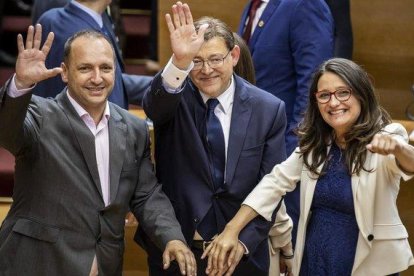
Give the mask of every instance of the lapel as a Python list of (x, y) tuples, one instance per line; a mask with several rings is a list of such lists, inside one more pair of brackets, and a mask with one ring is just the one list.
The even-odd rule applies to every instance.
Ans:
[(199, 139), (193, 139), (192, 143), (196, 144), (195, 145), (195, 150), (199, 151), (200, 160), (196, 161), (203, 165), (199, 168), (206, 168), (199, 174), (204, 178), (204, 182), (208, 183), (209, 187), (213, 190), (215, 189), (212, 176), (210, 169), (210, 165), (209, 161), (206, 138), (205, 120), (206, 112), (206, 106), (201, 96), (199, 91), (195, 85), (189, 80), (187, 84), (190, 88), (189, 91), (184, 91), (188, 100), (188, 107), (193, 117), (195, 127), (199, 136)]
[[(263, 29), (263, 27), (265, 27), (268, 22), (270, 18), (276, 10), (277, 8), (280, 4), (281, 0), (270, 0), (259, 20), (259, 21), (249, 41), (249, 47), (251, 51), (251, 52), (253, 56), (254, 48), (256, 47), (254, 47), (257, 41), (260, 36)], [(244, 22), (246, 21), (241, 21)]]
[[(302, 182), (307, 184), (301, 187), (301, 192), (300, 201), (303, 202), (303, 207), (301, 205), (301, 209), (303, 208), (303, 210), (304, 211), (300, 212), (304, 214), (304, 218), (303, 220), (306, 225), (310, 217), (310, 211), (314, 193), (318, 179), (318, 176), (315, 174), (306, 169), (301, 173), (304, 174), (301, 179), (306, 179), (306, 180)], [(318, 167), (318, 172), (321, 172), (324, 166), (325, 162)], [(328, 147), (328, 151), (329, 153), (329, 149)], [(307, 227), (307, 225), (304, 226)]]
[[(114, 105), (110, 104), (110, 113), (111, 115), (108, 123), (109, 131), (109, 157), (110, 163), (109, 167), (110, 173), (109, 172), (110, 184), (110, 204), (115, 200), (119, 186), (119, 181), (122, 168), (125, 157), (126, 150), (127, 125), (123, 122), (122, 117), (113, 106)], [(135, 157), (135, 151), (134, 154)]]
[(227, 157), (226, 169), (225, 182), (230, 186), (232, 182), (238, 161), (241, 152), (243, 148), (244, 141), (246, 136), (249, 123), (252, 111), (252, 107), (249, 101), (250, 97), (246, 87), (243, 83), (240, 78), (234, 75), (234, 77), (236, 83), (235, 88), (235, 92), (232, 111), (230, 128), (228, 148)]
[[(373, 175), (376, 173), (375, 171), (371, 172), (366, 172), (362, 170), (359, 175), (353, 174), (352, 177), (352, 182), (353, 196), (355, 209), (355, 213), (359, 228), (364, 238), (369, 246), (371, 246), (371, 242), (369, 242), (366, 239), (369, 234), (373, 234), (374, 216), (374, 204), (375, 198), (376, 184), (371, 181), (367, 181), (366, 174)], [(374, 164), (372, 159), (376, 157), (375, 155), (368, 152), (367, 157), (365, 164), (364, 163), (365, 168), (372, 168), (373, 163)], [(365, 180), (361, 182), (361, 178)]]
[[(305, 244), (305, 240), (307, 224), (309, 219), (311, 215), (310, 210), (317, 181), (318, 181), (318, 176), (307, 169), (303, 166), (301, 175), (300, 202), (300, 215), (298, 228), (297, 232), (296, 245), (295, 251), (299, 253), (297, 255), (294, 259), (294, 268), (300, 267), (302, 261)], [(324, 162), (318, 167), (317, 171), (320, 173), (324, 165)], [(295, 272), (296, 275), (300, 272)], [(329, 153), (329, 147), (328, 150)]]
[[(354, 202), (356, 219), (359, 227), (360, 235), (358, 240), (353, 272), (361, 265), (368, 255), (373, 244), (367, 238), (369, 234), (373, 234), (374, 228), (374, 203), (375, 199), (376, 183), (373, 183), (372, 178), (370, 182), (363, 176), (374, 174), (377, 172), (369, 172), (361, 171), (359, 176), (355, 174), (352, 177), (352, 185)], [(367, 168), (371, 168), (377, 162), (373, 159), (378, 156), (369, 152), (368, 152), (366, 161), (364, 165)], [(361, 179), (365, 179), (362, 182)]]
[(67, 89), (65, 88), (61, 93), (57, 95), (56, 99), (63, 112), (66, 116), (72, 129), (72, 133), (73, 133), (79, 145), (87, 166), (96, 187), (101, 197), (103, 203), (102, 193), (99, 175), (96, 158), (95, 147), (95, 140), (93, 135), (89, 129), (85, 124), (76, 111), (70, 102), (66, 94)]

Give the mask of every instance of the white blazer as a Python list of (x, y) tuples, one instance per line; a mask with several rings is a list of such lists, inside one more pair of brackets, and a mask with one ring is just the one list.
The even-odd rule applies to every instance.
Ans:
[[(405, 270), (414, 263), (413, 256), (408, 241), (408, 234), (399, 216), (396, 203), (401, 177), (405, 180), (409, 180), (414, 175), (409, 175), (400, 169), (393, 155), (386, 156), (368, 152), (365, 164), (365, 168), (374, 170), (371, 172), (361, 171), (359, 175), (352, 175), (352, 186), (354, 205), (356, 218), (359, 229), (359, 233), (352, 275), (387, 275)], [(309, 171), (304, 165), (302, 156), (295, 151), (286, 161), (274, 167), (271, 173), (265, 176), (243, 203), (251, 207), (270, 222), (273, 211), (285, 193), (294, 190), (297, 182), (301, 182), (300, 206), (301, 210), (298, 228), (293, 269), (294, 275), (299, 274), (306, 237), (306, 230), (310, 209), (317, 180), (317, 176)], [(408, 142), (408, 134), (402, 125), (394, 123), (385, 127), (384, 131), (390, 133), (403, 141)], [(288, 241), (281, 241), (282, 245)], [(318, 170), (322, 169), (323, 163)]]

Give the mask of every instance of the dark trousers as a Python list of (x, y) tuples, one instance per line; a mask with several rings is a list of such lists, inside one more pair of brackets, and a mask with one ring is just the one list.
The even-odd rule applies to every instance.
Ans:
[[(164, 270), (162, 264), (162, 257), (148, 256), (149, 275), (154, 276), (177, 276), (181, 275), (178, 264), (175, 261), (171, 263), (169, 270)], [(267, 276), (269, 272), (264, 272), (260, 270), (254, 266), (250, 263), (242, 259), (234, 271), (233, 275), (238, 276)], [(192, 252), (194, 253), (197, 263), (197, 275), (206, 275), (205, 272), (207, 265), (207, 259), (203, 260), (201, 258), (203, 251), (200, 249), (192, 248)]]

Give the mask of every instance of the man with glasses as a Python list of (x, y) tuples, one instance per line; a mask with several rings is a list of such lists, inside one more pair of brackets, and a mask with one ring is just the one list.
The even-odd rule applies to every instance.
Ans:
[[(156, 75), (150, 89), (144, 97), (143, 105), (146, 113), (154, 123), (155, 131), (155, 148), (156, 172), (166, 194), (170, 198), (186, 239), (196, 257), (198, 274), (204, 275), (208, 261), (199, 259), (204, 249), (215, 236), (223, 230), (226, 224), (235, 214), (243, 200), (265, 174), (275, 165), (286, 158), (284, 134), (286, 126), (286, 119), (284, 103), (272, 95), (252, 85), (233, 73), (233, 69), (239, 60), (240, 48), (236, 45), (231, 29), (220, 20), (208, 17), (203, 17), (194, 23), (188, 5), (177, 2), (172, 8), (172, 16), (167, 14), (166, 19), (169, 30), (173, 55), (164, 70)], [(241, 260), (234, 275), (268, 275), (269, 257), (267, 238), (271, 224), (259, 217), (241, 232), (236, 259)], [(156, 248), (140, 229), (136, 237), (138, 242), (145, 247), (149, 255), (150, 275), (162, 275), (161, 252)], [(176, 267), (170, 269), (167, 275), (177, 275), (178, 271)]]

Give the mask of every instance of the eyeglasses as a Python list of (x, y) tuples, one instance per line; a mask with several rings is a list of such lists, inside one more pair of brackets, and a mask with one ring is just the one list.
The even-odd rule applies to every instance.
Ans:
[(331, 100), (331, 96), (334, 95), (337, 100), (341, 102), (347, 101), (350, 97), (352, 93), (352, 90), (349, 88), (342, 88), (333, 92), (325, 91), (319, 91), (315, 93), (316, 100), (320, 103), (323, 104), (327, 103)]
[(192, 70), (194, 71), (201, 70), (204, 66), (205, 63), (207, 63), (209, 67), (213, 69), (221, 67), (223, 65), (224, 61), (227, 57), (231, 51), (230, 49), (225, 56), (221, 58), (219, 57), (215, 57), (204, 60), (202, 59), (195, 59), (193, 60), (194, 66)]

